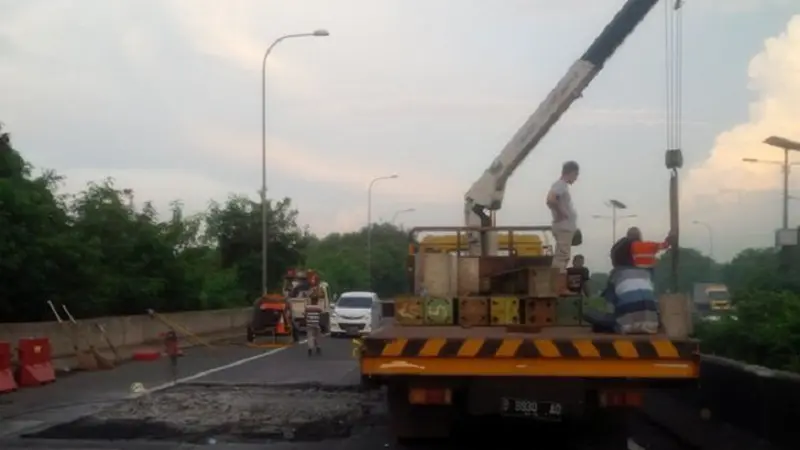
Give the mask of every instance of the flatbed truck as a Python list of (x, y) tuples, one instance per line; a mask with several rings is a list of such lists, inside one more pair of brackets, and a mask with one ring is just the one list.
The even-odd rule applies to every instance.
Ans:
[[(463, 227), (424, 227), (412, 230), (408, 269), (412, 295), (395, 298), (395, 316), (363, 339), (359, 345), (360, 370), (364, 384), (386, 387), (392, 425), (397, 439), (445, 437), (454, 421), (462, 415), (509, 415), (541, 420), (579, 419), (605, 432), (601, 437), (625, 445), (627, 415), (641, 404), (644, 392), (650, 388), (696, 386), (699, 374), (699, 343), (692, 339), (670, 337), (663, 333), (640, 335), (596, 333), (578, 321), (567, 326), (560, 324), (558, 309), (571, 299), (560, 298), (556, 288), (565, 282), (557, 269), (551, 269), (552, 255), (514, 251), (513, 233), (549, 233), (548, 227), (497, 227), (496, 212), (501, 208), (508, 179), (595, 77), (618, 48), (659, 1), (628, 0), (594, 42), (573, 65), (465, 195)], [(455, 233), (457, 243), (455, 252), (420, 251), (416, 234), (425, 232)], [(501, 242), (507, 246), (508, 254), (500, 255)], [(462, 256), (461, 241), (468, 252)], [(504, 242), (498, 237), (507, 234)]]

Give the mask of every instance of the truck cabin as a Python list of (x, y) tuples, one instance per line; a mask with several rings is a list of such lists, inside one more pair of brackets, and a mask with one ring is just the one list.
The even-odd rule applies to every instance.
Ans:
[(708, 290), (707, 295), (709, 302), (709, 309), (713, 312), (719, 312), (731, 310), (732, 306), (730, 297), (730, 293), (725, 289), (716, 289), (714, 290)]
[(314, 270), (307, 270), (289, 269), (284, 277), (282, 291), (285, 297), (289, 298), (308, 297), (307, 293), (319, 285), (319, 276)]

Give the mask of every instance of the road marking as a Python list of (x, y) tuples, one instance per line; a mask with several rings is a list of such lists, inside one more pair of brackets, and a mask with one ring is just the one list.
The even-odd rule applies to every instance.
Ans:
[(219, 372), (245, 364), (265, 357), (270, 356), (287, 349), (307, 343), (307, 339), (299, 341), (296, 345), (290, 345), (283, 347), (275, 348), (268, 351), (223, 365), (199, 372), (192, 375), (152, 387), (152, 388), (130, 394), (126, 399), (135, 399), (149, 394), (167, 389), (182, 383), (193, 381), (211, 374)]

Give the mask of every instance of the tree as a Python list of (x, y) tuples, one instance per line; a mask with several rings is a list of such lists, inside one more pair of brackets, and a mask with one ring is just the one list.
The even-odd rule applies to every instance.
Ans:
[(408, 285), (405, 268), (408, 248), (408, 236), (403, 230), (391, 224), (385, 223), (372, 226), (372, 283), (370, 283), (367, 266), (367, 231), (366, 226), (357, 232), (341, 234), (337, 233), (329, 235), (322, 239), (313, 239), (309, 247), (307, 262), (307, 266), (320, 271), (326, 281), (330, 283), (336, 293), (351, 290), (373, 290), (382, 296), (389, 296), (408, 291)]
[(54, 193), (54, 188), (60, 179), (54, 173), (48, 172), (38, 177), (33, 177), (31, 167), (12, 146), (10, 135), (0, 126), (0, 213), (0, 317), (24, 317), (37, 320), (42, 318), (41, 307), (50, 297), (59, 293), (63, 287), (61, 266), (75, 263), (75, 249), (66, 238), (69, 233), (66, 214), (62, 207), (62, 201)]
[[(56, 193), (62, 178), (49, 171), (34, 177), (32, 168), (12, 145), (10, 136), (0, 128), (0, 273), (0, 313), (5, 321), (53, 320), (46, 301), (63, 302), (79, 317), (122, 314), (142, 314), (149, 308), (161, 311), (170, 311), (251, 305), (253, 298), (261, 295), (261, 217), (259, 205), (241, 196), (233, 196), (224, 204), (213, 203), (207, 212), (186, 217), (181, 202), (174, 201), (166, 218), (162, 218), (147, 200), (137, 209), (133, 190), (117, 187), (112, 178), (89, 184), (77, 195), (67, 196)], [(269, 201), (269, 263), (271, 288), (276, 289), (287, 267), (302, 265), (310, 236), (296, 224), (297, 213), (288, 198), (277, 202)]]
[[(691, 294), (694, 283), (720, 281), (721, 266), (695, 249), (681, 247), (678, 251), (679, 264), (678, 273), (678, 292)], [(659, 294), (671, 290), (673, 250), (669, 250), (659, 257), (654, 273), (654, 283), (656, 290)]]

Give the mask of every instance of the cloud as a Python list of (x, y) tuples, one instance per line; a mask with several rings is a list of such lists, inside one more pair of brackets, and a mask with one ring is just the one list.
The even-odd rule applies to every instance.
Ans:
[[(442, 203), (461, 198), (466, 189), (455, 180), (448, 178), (447, 174), (430, 171), (428, 167), (420, 167), (415, 171), (404, 172), (396, 167), (382, 162), (379, 158), (367, 161), (346, 152), (331, 153), (325, 149), (311, 149), (290, 141), (269, 137), (267, 141), (267, 162), (268, 172), (288, 173), (298, 180), (338, 184), (350, 189), (365, 192), (369, 184), (376, 177), (397, 174), (400, 178), (375, 185), (382, 193), (402, 197), (408, 200), (429, 203)], [(261, 141), (227, 130), (191, 131), (195, 146), (200, 152), (213, 157), (222, 158), (232, 164), (249, 165), (256, 161), (260, 162)]]
[[(749, 121), (735, 126), (721, 133), (716, 137), (710, 157), (698, 166), (691, 169), (683, 187), (684, 196), (689, 203), (698, 195), (714, 195), (727, 190), (761, 191), (778, 189), (782, 183), (778, 167), (773, 165), (744, 163), (741, 158), (751, 158), (782, 161), (783, 154), (780, 150), (762, 143), (768, 136), (777, 135), (800, 141), (800, 40), (800, 15), (795, 15), (789, 22), (785, 31), (778, 36), (767, 39), (761, 52), (751, 59), (748, 67), (749, 87), (755, 94), (755, 99), (749, 106)], [(792, 186), (800, 186), (800, 181), (796, 178), (791, 181)]]
[(162, 215), (168, 211), (169, 203), (174, 200), (180, 200), (188, 213), (194, 213), (206, 210), (212, 199), (222, 201), (231, 193), (239, 191), (242, 186), (238, 186), (222, 183), (214, 179), (190, 172), (175, 170), (155, 170), (121, 169), (117, 170), (84, 168), (77, 168), (59, 172), (66, 178), (60, 191), (74, 194), (83, 191), (89, 182), (99, 182), (108, 177), (113, 178), (115, 186), (119, 189), (132, 189), (138, 206), (141, 206), (141, 202), (152, 201), (155, 208)]

